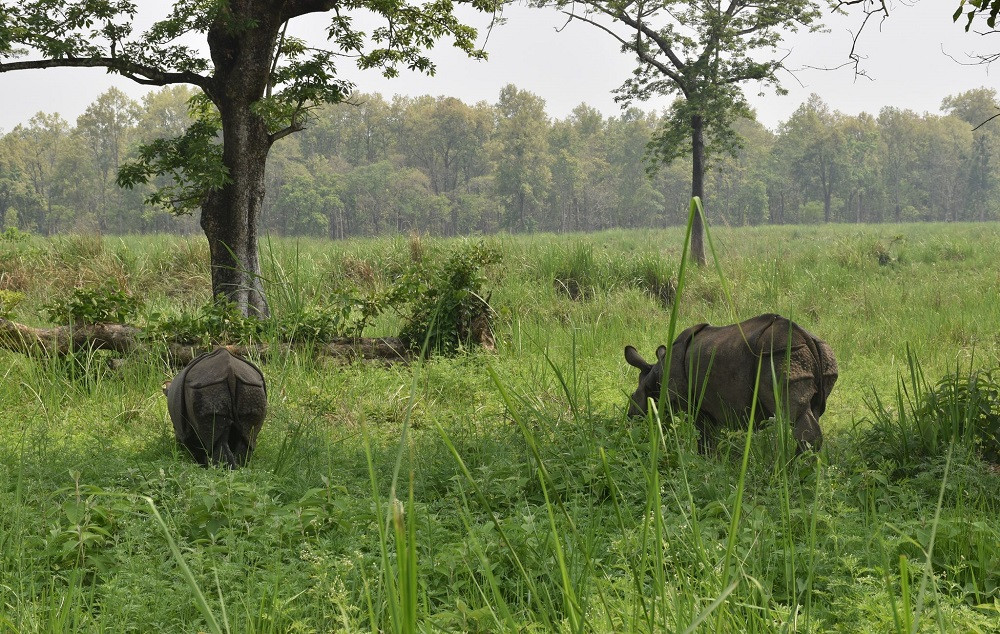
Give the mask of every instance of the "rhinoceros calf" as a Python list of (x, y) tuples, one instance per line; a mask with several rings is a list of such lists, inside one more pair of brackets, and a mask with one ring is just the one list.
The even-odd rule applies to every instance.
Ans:
[[(809, 448), (820, 450), (822, 435), (818, 422), (825, 409), (827, 399), (838, 377), (837, 364), (832, 350), (826, 343), (791, 321), (779, 315), (765, 314), (733, 325), (715, 326), (701, 324), (688, 328), (678, 336), (672, 345), (667, 396), (675, 411), (696, 411), (696, 423), (701, 433), (701, 445), (705, 447), (720, 426), (734, 420), (748, 421), (751, 409), (759, 359), (761, 364), (756, 421), (774, 416), (778, 412), (772, 368), (776, 378), (783, 412), (793, 425), (793, 434), (800, 452)], [(666, 346), (658, 347), (656, 364), (650, 364), (631, 346), (625, 346), (625, 360), (640, 371), (638, 390), (631, 396), (629, 416), (645, 416), (648, 399), (659, 399), (667, 350)]]
[(195, 358), (163, 389), (167, 399), (169, 412), (178, 442), (189, 450), (198, 463), (207, 466), (210, 462), (236, 468), (245, 464), (252, 453), (266, 413), (266, 384), (262, 373), (258, 367), (222, 348)]

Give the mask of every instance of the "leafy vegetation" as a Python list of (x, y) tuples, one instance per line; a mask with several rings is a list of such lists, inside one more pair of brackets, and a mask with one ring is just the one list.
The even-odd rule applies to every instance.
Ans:
[(110, 280), (97, 287), (76, 288), (68, 298), (53, 298), (43, 306), (43, 310), (51, 321), (61, 325), (72, 324), (78, 325), (102, 323), (128, 323), (133, 320), (139, 308), (138, 300), (119, 287), (117, 281)]
[(901, 377), (893, 400), (885, 403), (877, 393), (872, 394), (868, 406), (872, 424), (866, 432), (872, 447), (886, 451), (877, 457), (892, 461), (900, 471), (908, 472), (921, 467), (929, 460), (942, 457), (953, 449), (969, 451), (993, 464), (1000, 465), (1000, 386), (994, 378), (1000, 367), (978, 369), (957, 367), (945, 375), (933, 386), (928, 383), (918, 360), (908, 354), (909, 374)]
[[(0, 351), (0, 628), (15, 631), (573, 631), (996, 631), (1000, 597), (1000, 476), (987, 455), (950, 445), (943, 431), (933, 453), (912, 452), (905, 471), (898, 469), (899, 435), (872, 436), (878, 425), (865, 405), (875, 391), (892, 417), (899, 376), (908, 387), (915, 358), (935, 399), (912, 402), (928, 424), (943, 411), (986, 412), (966, 404), (990, 403), (1000, 351), (994, 297), (1000, 229), (990, 224), (723, 228), (711, 232), (734, 303), (727, 302), (714, 272), (688, 268), (676, 306), (680, 325), (773, 311), (792, 316), (834, 347), (841, 373), (823, 418), (825, 449), (816, 459), (796, 459), (786, 423), (725, 434), (713, 455), (698, 454), (696, 432), (688, 420), (625, 420), (623, 408), (637, 376), (621, 357), (624, 343), (648, 353), (665, 340), (669, 315), (660, 301), (625, 280), (651, 258), (678, 263), (682, 238), (678, 230), (611, 231), (565, 239), (541, 234), (490, 239), (500, 263), (487, 268), (498, 348), (392, 366), (320, 363), (305, 350), (266, 358), (271, 409), (251, 465), (237, 472), (200, 468), (175, 447), (160, 386), (172, 371), (137, 355), (112, 369), (99, 357), (80, 355), (78, 376), (49, 362)], [(70, 242), (36, 238), (1, 246), (0, 279), (18, 280), (18, 316), (37, 323), (48, 298), (118, 271), (143, 300), (140, 317), (207, 302), (204, 241), (162, 236), (110, 239), (69, 273), (59, 252)], [(388, 288), (420, 256), (434, 272), (468, 243), (383, 240), (272, 242), (262, 261), (277, 320), (348, 278), (363, 292)], [(554, 289), (553, 275), (575, 248), (589, 249), (597, 265), (591, 280), (601, 290), (586, 301), (572, 301)], [(366, 324), (365, 335), (397, 333), (404, 317), (388, 309)], [(892, 265), (880, 265), (878, 243), (894, 257)]]
[(429, 265), (419, 253), (415, 253), (412, 267), (390, 292), (389, 303), (403, 305), (404, 317), (399, 337), (411, 348), (443, 353), (455, 352), (460, 346), (492, 344), (490, 295), (487, 289), (489, 268), (501, 262), (500, 252), (482, 242), (459, 245), (441, 264)]

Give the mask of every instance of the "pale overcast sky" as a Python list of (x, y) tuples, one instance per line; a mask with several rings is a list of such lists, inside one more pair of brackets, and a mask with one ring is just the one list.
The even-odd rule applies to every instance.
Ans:
[[(828, 33), (799, 33), (786, 38), (787, 67), (803, 69), (782, 79), (790, 94), (757, 96), (758, 86), (746, 85), (745, 90), (761, 121), (771, 129), (790, 115), (813, 91), (834, 109), (851, 114), (866, 111), (874, 114), (887, 105), (937, 113), (943, 97), (983, 86), (996, 87), (995, 77), (983, 66), (962, 66), (945, 54), (965, 61), (970, 52), (1000, 50), (1000, 36), (986, 37), (966, 33), (950, 19), (958, 0), (921, 0), (911, 5), (898, 3), (887, 21), (869, 23), (859, 45), (867, 58), (862, 65), (873, 79), (857, 78), (849, 67), (833, 71), (810, 70), (805, 67), (835, 67), (845, 62), (851, 43), (851, 31), (861, 23), (858, 15), (825, 17)], [(428, 77), (405, 71), (393, 81), (343, 65), (344, 75), (355, 81), (360, 92), (381, 92), (388, 100), (393, 94), (455, 96), (467, 102), (495, 102), (503, 85), (512, 83), (545, 99), (549, 116), (563, 118), (584, 102), (611, 116), (621, 111), (610, 94), (634, 68), (634, 60), (619, 50), (609, 35), (579, 21), (556, 33), (565, 20), (556, 12), (513, 6), (504, 9), (507, 23), (494, 29), (485, 45), (491, 59), (474, 63), (449, 46), (439, 46), (432, 54), (439, 67), (436, 77)], [(72, 122), (103, 90), (116, 85), (137, 99), (150, 89), (95, 69), (53, 69), (0, 74), (0, 131), (7, 131), (39, 111), (58, 112)], [(320, 32), (326, 21), (317, 17), (309, 24), (299, 26), (300, 32)], [(666, 98), (638, 104), (646, 110), (659, 109), (669, 104)], [(485, 23), (476, 15), (469, 23)]]

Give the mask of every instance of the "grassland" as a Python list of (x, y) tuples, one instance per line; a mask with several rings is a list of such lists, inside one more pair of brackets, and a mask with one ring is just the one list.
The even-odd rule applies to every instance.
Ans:
[[(677, 312), (680, 327), (703, 321), (722, 324), (768, 311), (789, 315), (832, 345), (841, 373), (822, 421), (827, 440), (819, 460), (791, 458), (783, 425), (725, 436), (716, 455), (698, 455), (689, 422), (627, 421), (623, 406), (637, 379), (621, 352), (630, 343), (648, 356), (667, 339), (669, 308), (635, 281), (645, 275), (675, 277), (683, 234), (679, 230), (488, 238), (503, 257), (489, 273), (498, 349), (402, 365), (338, 364), (304, 353), (265, 359), (271, 409), (253, 463), (237, 472), (198, 468), (173, 442), (160, 385), (173, 372), (160, 360), (134, 356), (112, 369), (100, 354), (82, 354), (73, 362), (33, 359), (0, 350), (0, 632), (616, 631), (825, 632), (1000, 631), (1000, 474), (968, 452), (958, 450), (902, 460), (891, 434), (873, 435), (869, 404), (877, 393), (894, 416), (907, 404), (896, 398), (900, 375), (911, 386), (908, 347), (931, 384), (950, 370), (1000, 367), (1000, 225), (720, 228), (713, 233), (721, 271), (689, 269)], [(144, 302), (143, 315), (199, 306), (208, 299), (207, 249), (201, 239), (64, 237), (0, 242), (0, 287), (25, 293), (16, 320), (42, 326), (44, 303), (75, 288), (114, 278)], [(346, 278), (361, 288), (387, 286), (414, 249), (406, 239), (341, 242), (272, 240), (267, 251), (268, 290), (276, 314), (295, 302), (312, 301)], [(588, 292), (571, 300), (554, 280), (574, 271)], [(364, 334), (395, 334), (400, 319), (386, 314)], [(428, 257), (440, 257), (452, 243), (423, 239)]]

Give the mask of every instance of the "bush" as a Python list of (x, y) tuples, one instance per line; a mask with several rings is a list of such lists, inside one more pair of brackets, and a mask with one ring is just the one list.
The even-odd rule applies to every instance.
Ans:
[(264, 324), (258, 318), (245, 316), (241, 313), (237, 304), (230, 302), (221, 302), (211, 301), (193, 314), (187, 313), (171, 317), (165, 317), (158, 313), (151, 314), (145, 336), (151, 339), (174, 341), (179, 343), (209, 345), (223, 343), (247, 343), (255, 339), (259, 339), (264, 330)]
[(25, 297), (24, 293), (4, 289), (0, 289), (0, 318), (7, 319), (11, 318), (14, 309)]
[(485, 289), (487, 283), (486, 268), (500, 261), (500, 251), (481, 242), (461, 244), (440, 266), (427, 265), (423, 259), (413, 262), (410, 269), (390, 293), (389, 304), (404, 306), (404, 322), (399, 337), (412, 349), (420, 349), (427, 343), (427, 352), (450, 354), (469, 343), (492, 347), (490, 296)]
[(116, 281), (110, 280), (97, 287), (88, 287), (75, 289), (69, 298), (58, 298), (44, 305), (43, 310), (53, 323), (80, 325), (102, 323), (127, 323), (135, 317), (140, 304), (138, 300), (121, 289)]
[(329, 342), (341, 337), (360, 336), (367, 325), (380, 314), (384, 307), (378, 299), (359, 299), (347, 291), (328, 295), (321, 305), (306, 305), (288, 314), (274, 317), (279, 338), (283, 341), (292, 342), (309, 342), (320, 343)]

